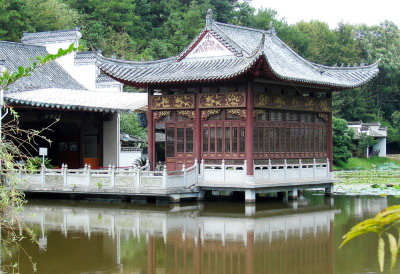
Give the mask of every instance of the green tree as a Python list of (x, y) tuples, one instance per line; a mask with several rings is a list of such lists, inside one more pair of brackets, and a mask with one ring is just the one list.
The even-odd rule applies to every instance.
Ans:
[(352, 140), (354, 137), (354, 131), (348, 128), (347, 121), (342, 119), (333, 117), (332, 121), (333, 141), (333, 162), (336, 166), (346, 162), (352, 157), (351, 151), (354, 150), (354, 145), (352, 144)]
[(26, 8), (30, 11), (27, 19), (30, 26), (31, 31), (51, 31), (56, 30), (69, 29), (74, 28), (79, 25), (80, 19), (79, 13), (75, 10), (71, 8), (66, 4), (57, 0), (25, 0)]
[(28, 17), (29, 13), (26, 3), (22, 0), (0, 0), (0, 39), (3, 40), (18, 41), (22, 36), (22, 32), (30, 28), (26, 19)]
[(367, 157), (367, 150), (368, 148), (372, 149), (372, 147), (379, 141), (375, 140), (372, 136), (367, 136), (367, 134), (366, 133), (362, 133), (359, 138), (358, 142), (357, 143), (357, 156), (363, 158)]
[(136, 113), (122, 113), (120, 119), (120, 131), (123, 133), (129, 134), (133, 136), (137, 137), (143, 140), (147, 141), (148, 134), (147, 133), (147, 128), (139, 127), (138, 119)]

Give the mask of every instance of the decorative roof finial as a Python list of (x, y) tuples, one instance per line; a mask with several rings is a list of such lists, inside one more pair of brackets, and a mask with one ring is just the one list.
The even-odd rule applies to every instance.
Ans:
[(207, 11), (206, 20), (206, 26), (207, 28), (211, 26), (212, 19), (213, 15), (213, 12), (211, 8), (210, 7)]
[(264, 51), (262, 50), (264, 50), (265, 38), (265, 31), (264, 33), (263, 31), (261, 40), (260, 45), (260, 50)]
[(270, 24), (270, 28), (268, 29), (272, 32), (271, 33), (275, 34), (276, 33), (273, 21), (271, 21)]

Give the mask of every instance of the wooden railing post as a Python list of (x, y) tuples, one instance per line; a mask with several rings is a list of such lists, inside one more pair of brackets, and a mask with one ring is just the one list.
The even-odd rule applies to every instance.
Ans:
[(287, 180), (287, 159), (284, 159), (284, 180)]
[(45, 167), (42, 163), (41, 168), (41, 184), (44, 185), (45, 183)]
[(225, 183), (226, 174), (225, 173), (225, 161), (223, 158), (221, 167), (222, 171), (222, 182)]
[(63, 180), (64, 186), (67, 186), (67, 171), (68, 167), (67, 164), (63, 164), (62, 169), (63, 176)]
[(162, 180), (163, 188), (166, 189), (167, 187), (167, 179), (168, 181), (167, 175), (168, 177), (167, 171), (167, 167), (168, 166), (164, 165), (162, 174), (163, 178)]
[(183, 179), (183, 185), (185, 188), (187, 184), (186, 179), (186, 170), (185, 165), (184, 163), (182, 167)]
[(317, 159), (313, 158), (313, 177), (315, 180), (316, 176), (316, 160)]
[(113, 189), (115, 186), (115, 169), (116, 169), (114, 165), (113, 164), (111, 171), (111, 185)]
[(269, 159), (268, 162), (268, 180), (271, 181), (272, 166), (271, 159)]
[(302, 177), (302, 161), (300, 157), (299, 162), (299, 179), (303, 178)]

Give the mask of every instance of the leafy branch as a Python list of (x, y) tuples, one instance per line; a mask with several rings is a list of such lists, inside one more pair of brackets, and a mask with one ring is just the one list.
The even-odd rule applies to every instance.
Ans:
[[(391, 255), (391, 267), (390, 271), (392, 272), (396, 264), (398, 255), (400, 251), (400, 246), (399, 242), (400, 238), (400, 205), (396, 205), (387, 208), (379, 213), (373, 218), (365, 220), (352, 227), (348, 233), (343, 236), (343, 241), (339, 248), (343, 247), (345, 244), (356, 237), (369, 233), (373, 233), (377, 234), (378, 238), (378, 248), (377, 252), (380, 271), (383, 272), (384, 268), (385, 246), (385, 239), (384, 235), (386, 235), (389, 244), (389, 248)], [(392, 233), (388, 232), (394, 229), (392, 228), (397, 228), (399, 235), (397, 241), (395, 237)]]

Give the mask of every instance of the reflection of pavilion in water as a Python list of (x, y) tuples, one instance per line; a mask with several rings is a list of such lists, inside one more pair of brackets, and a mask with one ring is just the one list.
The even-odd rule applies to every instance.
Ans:
[(112, 241), (107, 241), (107, 253), (112, 253), (121, 272), (146, 271), (150, 273), (162, 272), (175, 273), (333, 273), (333, 237), (332, 224), (334, 217), (334, 211), (331, 206), (303, 207), (295, 201), (291, 207), (269, 210), (256, 210), (254, 205), (240, 208), (243, 213), (231, 213), (211, 212), (201, 204), (183, 207), (135, 207), (135, 209), (91, 208), (27, 205), (22, 216), (28, 225), (40, 225), (42, 235), (40, 241), (43, 247), (52, 242), (50, 231), (61, 231), (65, 238), (77, 232), (85, 233), (89, 239), (101, 233), (112, 236)]

